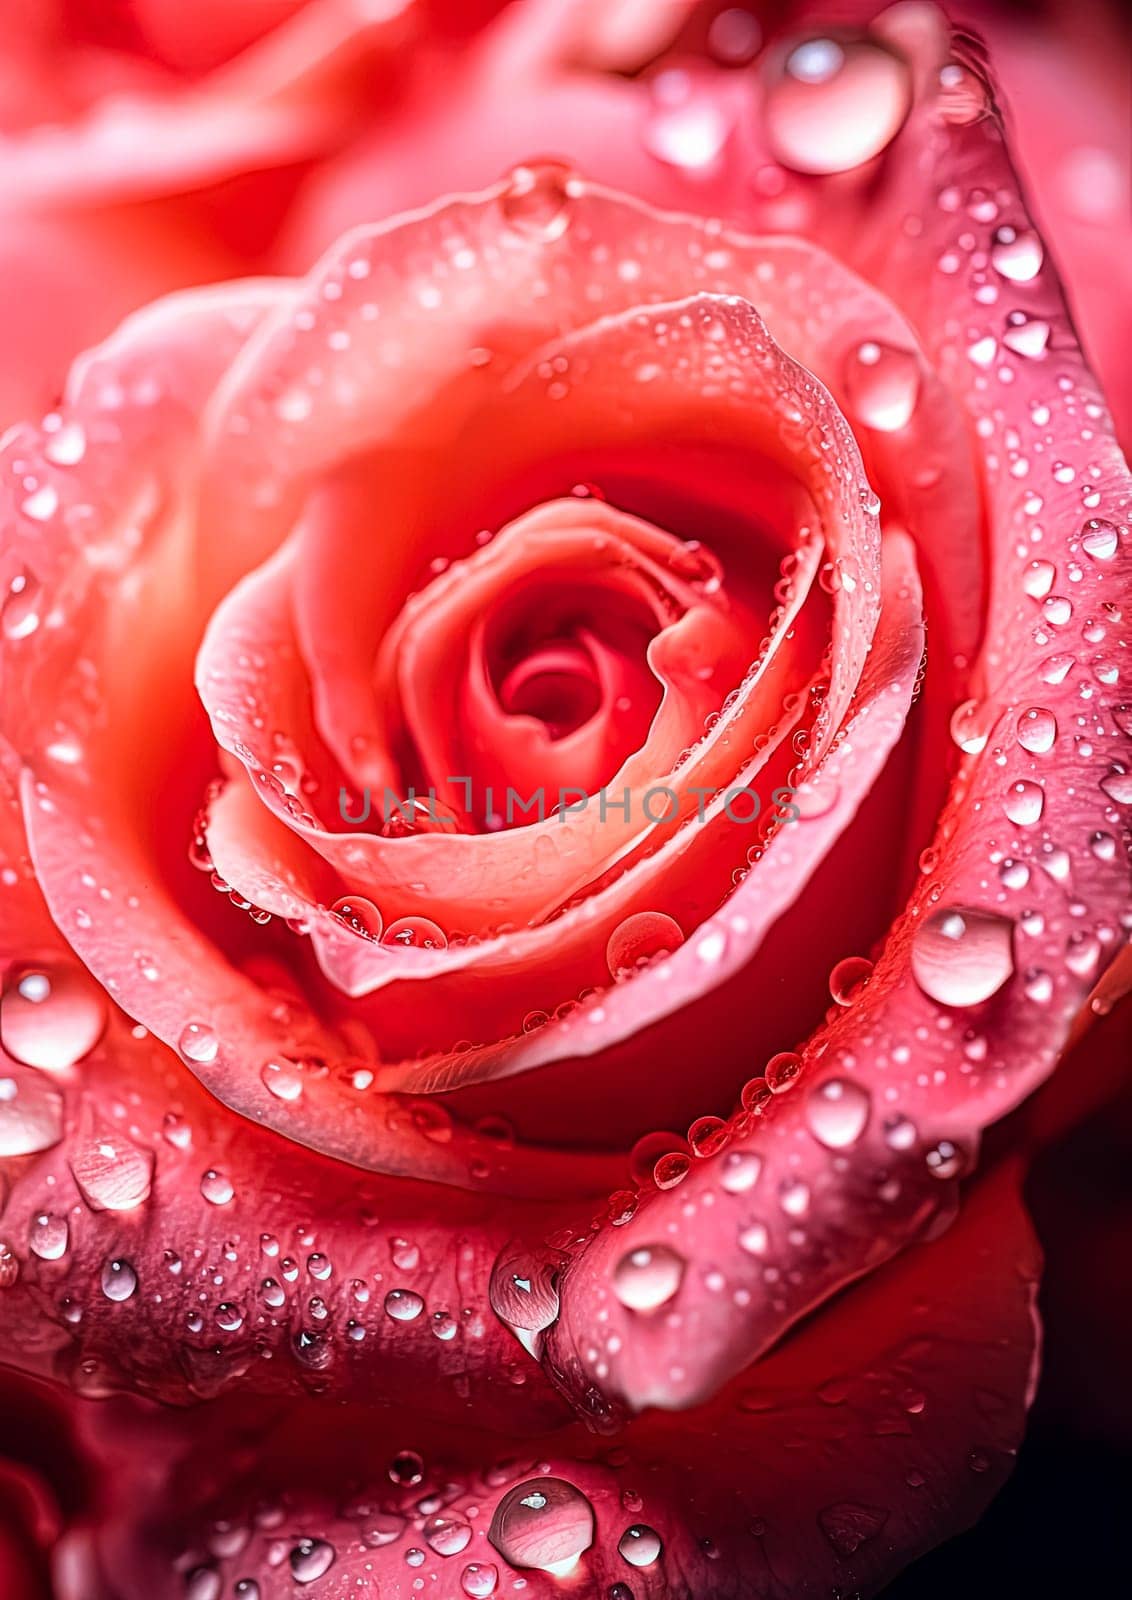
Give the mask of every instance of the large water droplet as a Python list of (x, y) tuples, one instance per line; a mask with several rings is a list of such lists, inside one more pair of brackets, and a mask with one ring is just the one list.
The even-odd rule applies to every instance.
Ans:
[(200, 1192), (203, 1198), (212, 1205), (221, 1206), (230, 1203), (234, 1197), (234, 1188), (226, 1174), (218, 1169), (210, 1168), (203, 1173), (200, 1182)]
[(911, 94), (909, 72), (903, 60), (872, 39), (840, 40), (824, 37), (805, 40), (791, 48), (776, 80), (768, 87), (765, 103), (765, 125), (770, 148), (782, 164), (802, 173), (825, 174), (848, 171), (877, 156), (890, 143), (907, 116)]
[(827, 1148), (840, 1149), (854, 1144), (863, 1132), (869, 1117), (871, 1106), (869, 1093), (853, 1080), (829, 1079), (819, 1085), (810, 1093), (806, 1106), (807, 1123), (814, 1137)]
[(34, 1071), (0, 1066), (0, 1157), (15, 1157), (37, 1153), (50, 1148), (60, 1141), (63, 1129), (63, 1098), (44, 1077)]
[(0, 1040), (8, 1053), (24, 1064), (50, 1071), (63, 1071), (74, 1065), (92, 1049), (102, 1035), (107, 1022), (107, 1004), (103, 992), (83, 970), (71, 962), (55, 962), (14, 970), (7, 979), (0, 1005)]
[(1099, 518), (1089, 518), (1082, 528), (1082, 548), (1093, 560), (1104, 561), (1111, 559), (1116, 553), (1119, 545), (1119, 533), (1117, 527), (1108, 520)]
[(685, 1260), (668, 1246), (658, 1244), (634, 1248), (622, 1257), (613, 1272), (613, 1289), (623, 1305), (632, 1310), (644, 1313), (653, 1312), (672, 1299), (680, 1288), (685, 1268)]
[(507, 223), (514, 231), (541, 242), (550, 242), (561, 237), (569, 225), (573, 199), (581, 190), (580, 182), (564, 164), (548, 161), (517, 166), (512, 172), (500, 202), (502, 213)]
[(129, 1212), (143, 1205), (150, 1193), (155, 1162), (152, 1150), (140, 1148), (118, 1131), (103, 1122), (91, 1125), (71, 1155), (70, 1164), (75, 1181), (85, 1201), (92, 1209), (114, 1212)]
[(846, 360), (843, 375), (848, 408), (854, 417), (867, 426), (882, 432), (895, 432), (905, 427), (911, 419), (919, 396), (921, 380), (918, 360), (912, 352), (870, 340), (855, 346)]
[(424, 917), (410, 916), (395, 920), (385, 931), (380, 941), (383, 945), (398, 949), (441, 950), (448, 948), (448, 938), (437, 924)]
[(919, 987), (926, 995), (944, 1005), (958, 1008), (980, 1004), (995, 994), (1014, 972), (1013, 922), (995, 913), (969, 908), (939, 908), (923, 921), (913, 939), (911, 953), (912, 972)]
[(542, 1477), (528, 1480), (512, 1488), (501, 1500), (492, 1519), (488, 1535), (490, 1543), (510, 1565), (520, 1568), (532, 1568), (560, 1575), (568, 1573), (593, 1542), (594, 1516), (590, 1502), (575, 1486), (560, 1478)]
[(219, 1047), (217, 1036), (208, 1024), (202, 1022), (190, 1021), (182, 1030), (178, 1040), (178, 1049), (184, 1059), (190, 1063), (207, 1064), (216, 1059)]
[(618, 1552), (625, 1561), (633, 1567), (642, 1568), (653, 1565), (661, 1555), (663, 1547), (661, 1539), (654, 1529), (644, 1524), (636, 1524), (627, 1528), (618, 1543)]

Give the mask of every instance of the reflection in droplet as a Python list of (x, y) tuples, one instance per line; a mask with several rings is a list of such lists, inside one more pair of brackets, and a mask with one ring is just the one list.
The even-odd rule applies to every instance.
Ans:
[(628, 1528), (621, 1537), (618, 1543), (618, 1552), (629, 1565), (639, 1568), (651, 1566), (657, 1561), (662, 1552), (662, 1542), (655, 1530), (645, 1524), (636, 1524)]
[(672, 917), (660, 912), (644, 911), (628, 916), (615, 928), (608, 941), (606, 959), (611, 976), (616, 979), (628, 976), (637, 968), (658, 956), (672, 953), (683, 943), (684, 935), (679, 925)]
[(501, 1500), (492, 1519), (488, 1535), (490, 1543), (510, 1565), (520, 1568), (532, 1568), (560, 1575), (568, 1574), (593, 1542), (594, 1514), (590, 1502), (575, 1486), (559, 1478), (541, 1477), (528, 1480), (512, 1488)]
[(975, 1006), (989, 999), (1007, 982), (1014, 970), (1013, 921), (992, 912), (964, 907), (946, 907), (935, 910), (921, 923), (912, 941), (911, 960), (913, 975), (922, 992), (941, 1004), (953, 1007)]
[(502, 213), (507, 223), (514, 231), (537, 241), (548, 243), (560, 238), (569, 226), (572, 200), (579, 191), (579, 183), (568, 167), (560, 163), (548, 161), (521, 165), (513, 170), (500, 202)]

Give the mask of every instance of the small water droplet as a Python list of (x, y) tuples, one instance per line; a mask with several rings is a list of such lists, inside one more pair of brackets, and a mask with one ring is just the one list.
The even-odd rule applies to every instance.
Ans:
[(218, 1053), (219, 1043), (215, 1033), (208, 1024), (191, 1020), (183, 1029), (178, 1040), (178, 1049), (184, 1059), (190, 1063), (207, 1064), (215, 1060)]
[(267, 1061), (261, 1070), (261, 1079), (267, 1089), (275, 1098), (287, 1103), (293, 1103), (301, 1097), (303, 1092), (303, 1069), (300, 1062), (283, 1057)]
[(752, 1189), (757, 1182), (762, 1170), (762, 1159), (752, 1151), (734, 1150), (726, 1153), (722, 1158), (720, 1165), (720, 1185), (728, 1194), (742, 1194)]
[(950, 1007), (967, 1007), (985, 1002), (1005, 984), (1014, 972), (1013, 922), (995, 913), (966, 907), (939, 908), (922, 921), (914, 936), (911, 951), (912, 974), (921, 990), (930, 998)]
[(71, 1171), (84, 1200), (92, 1209), (114, 1212), (130, 1212), (143, 1205), (150, 1193), (155, 1162), (153, 1151), (139, 1148), (119, 1132), (104, 1123), (94, 1126), (78, 1143), (70, 1158)]
[(234, 1189), (226, 1174), (216, 1168), (209, 1168), (203, 1174), (200, 1181), (200, 1193), (208, 1203), (218, 1206), (227, 1205), (234, 1197)]
[(573, 199), (580, 191), (579, 181), (565, 164), (550, 161), (520, 165), (513, 170), (500, 202), (502, 213), (507, 223), (514, 231), (534, 240), (549, 243), (561, 237), (569, 226)]
[[(34, 1154), (51, 1148), (61, 1140), (63, 1131), (63, 1098), (39, 1072), (0, 1065), (0, 1157), (16, 1157)], [(0, 1181), (0, 1203), (6, 1192)]]
[(422, 1532), (426, 1542), (434, 1552), (444, 1557), (449, 1557), (461, 1553), (468, 1545), (472, 1536), (472, 1530), (468, 1522), (460, 1516), (437, 1514), (425, 1521)]
[(846, 1007), (853, 1005), (861, 996), (872, 974), (874, 964), (864, 957), (851, 956), (837, 963), (830, 974), (829, 983), (831, 996), (838, 1005)]
[(1109, 560), (1116, 554), (1119, 543), (1118, 528), (1108, 520), (1099, 518), (1090, 518), (1084, 524), (1082, 530), (1082, 548), (1093, 560), (1104, 561)]
[(461, 1575), (461, 1587), (463, 1592), (471, 1600), (488, 1600), (494, 1595), (498, 1582), (498, 1570), (493, 1563), (468, 1563)]
[(69, 1242), (69, 1226), (66, 1218), (48, 1213), (41, 1213), (34, 1217), (29, 1227), (29, 1248), (39, 1258), (46, 1261), (59, 1260), (66, 1254)]
[(381, 939), (383, 945), (398, 949), (429, 950), (442, 950), (448, 948), (448, 938), (436, 923), (424, 917), (410, 916), (395, 920), (385, 931)]

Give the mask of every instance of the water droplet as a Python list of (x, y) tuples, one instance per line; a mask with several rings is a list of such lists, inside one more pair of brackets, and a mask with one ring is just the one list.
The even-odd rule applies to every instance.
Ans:
[(73, 963), (57, 962), (14, 970), (7, 977), (0, 1005), (0, 1041), (11, 1056), (27, 1065), (49, 1071), (66, 1071), (91, 1051), (106, 1028), (108, 1009), (104, 994), (82, 969)]
[(210, 1168), (203, 1173), (200, 1182), (200, 1194), (210, 1204), (220, 1206), (230, 1203), (234, 1196), (234, 1188), (226, 1175), (218, 1169)]
[(957, 706), (950, 719), (950, 732), (953, 742), (966, 754), (977, 754), (985, 747), (989, 734), (991, 716), (988, 706), (975, 699), (968, 699)]
[(34, 1071), (0, 1065), (0, 1157), (16, 1157), (38, 1153), (53, 1147), (63, 1137), (63, 1098), (47, 1080)]
[(802, 1179), (788, 1179), (781, 1186), (779, 1192), (779, 1202), (784, 1212), (795, 1218), (805, 1215), (810, 1203), (810, 1188)]
[(137, 1275), (131, 1263), (122, 1257), (105, 1261), (101, 1270), (100, 1283), (102, 1291), (107, 1299), (119, 1303), (128, 1300), (136, 1290), (138, 1282)]
[(614, 930), (607, 943), (606, 960), (610, 974), (615, 979), (627, 977), (636, 969), (656, 957), (674, 952), (683, 942), (684, 936), (679, 924), (671, 917), (661, 912), (645, 911), (627, 917)]
[(991, 253), (991, 263), (999, 274), (1013, 282), (1028, 283), (1036, 277), (1042, 266), (1044, 257), (1043, 245), (1037, 234), (1028, 229), (1016, 230), (1013, 226), (1003, 225), (995, 231)]
[(569, 226), (572, 200), (580, 191), (580, 182), (564, 164), (547, 161), (518, 166), (511, 173), (500, 203), (504, 219), (514, 231), (539, 242), (551, 242), (561, 237)]
[(802, 1070), (802, 1059), (796, 1052), (784, 1051), (778, 1053), (769, 1060), (764, 1070), (763, 1081), (772, 1094), (781, 1094), (793, 1087)]
[(509, 1326), (534, 1333), (543, 1331), (557, 1319), (561, 1307), (555, 1281), (555, 1270), (552, 1262), (537, 1259), (526, 1247), (517, 1244), (505, 1248), (496, 1259), (489, 1282), (489, 1300), (496, 1315)]
[(372, 901), (360, 896), (351, 895), (336, 900), (330, 908), (332, 914), (353, 932), (375, 942), (381, 938), (383, 920), (380, 910)]
[(913, 938), (911, 954), (912, 974), (923, 993), (942, 1004), (956, 1008), (977, 1005), (989, 999), (1006, 983), (1014, 971), (1013, 922), (995, 913), (969, 908), (938, 908), (921, 923)]
[(1100, 780), (1099, 788), (1112, 800), (1119, 805), (1132, 805), (1132, 772), (1126, 772), (1115, 768)]
[(300, 1098), (303, 1092), (303, 1069), (301, 1063), (284, 1057), (267, 1061), (261, 1070), (261, 1079), (268, 1091), (276, 1098), (286, 1103), (292, 1103)]
[(789, 50), (779, 76), (768, 88), (765, 103), (766, 132), (772, 152), (783, 165), (802, 173), (825, 174), (848, 171), (875, 157), (889, 145), (907, 115), (911, 97), (910, 78), (905, 62), (878, 42), (870, 39), (838, 40), (823, 37), (804, 40)]
[(874, 341), (867, 341), (855, 346), (844, 365), (845, 394), (849, 410), (858, 421), (880, 432), (895, 432), (905, 427), (911, 419), (919, 397), (921, 380), (919, 364), (914, 353)]
[(207, 1064), (215, 1060), (218, 1053), (219, 1045), (216, 1034), (206, 1023), (191, 1021), (185, 1025), (178, 1039), (178, 1049), (183, 1058), (190, 1063)]
[(1012, 312), (1007, 319), (1008, 326), (1003, 335), (1002, 342), (1007, 348), (1029, 359), (1036, 359), (1044, 354), (1049, 341), (1051, 331), (1049, 323), (1041, 319), (1027, 317), (1024, 313)]
[(942, 1139), (926, 1153), (925, 1160), (930, 1174), (941, 1180), (947, 1180), (957, 1175), (963, 1168), (965, 1161), (964, 1154), (960, 1148), (947, 1139)]
[(461, 1573), (461, 1587), (463, 1592), (471, 1600), (488, 1600), (494, 1595), (498, 1582), (498, 1569), (492, 1563), (470, 1563)]
[(139, 1147), (104, 1122), (92, 1126), (71, 1154), (70, 1167), (76, 1183), (85, 1201), (92, 1209), (113, 1212), (129, 1212), (143, 1205), (150, 1193), (155, 1162), (153, 1152)]
[(83, 459), (86, 449), (86, 439), (84, 430), (78, 422), (66, 421), (50, 434), (44, 447), (44, 454), (47, 459), (58, 465), (69, 466), (77, 465)]
[(448, 948), (448, 939), (442, 930), (431, 920), (423, 917), (410, 916), (396, 920), (385, 931), (381, 939), (382, 945), (403, 949), (442, 950)]
[(1044, 792), (1040, 785), (1028, 780), (1020, 780), (1009, 786), (1003, 801), (1003, 809), (1009, 820), (1020, 826), (1029, 826), (1039, 822), (1044, 808)]
[(29, 1248), (39, 1258), (46, 1261), (59, 1260), (66, 1254), (69, 1242), (69, 1226), (66, 1218), (48, 1213), (41, 1213), (34, 1217), (29, 1227)]
[(824, 1507), (818, 1514), (818, 1524), (828, 1541), (841, 1556), (850, 1557), (865, 1543), (877, 1535), (888, 1521), (889, 1513), (886, 1509), (849, 1502), (844, 1502)]
[(1017, 728), (1019, 744), (1031, 753), (1040, 754), (1048, 752), (1054, 744), (1057, 733), (1057, 723), (1053, 713), (1042, 707), (1031, 707), (1024, 711), (1019, 718)]
[(901, 1114), (895, 1114), (885, 1119), (884, 1130), (885, 1143), (893, 1150), (902, 1151), (910, 1149), (917, 1142), (918, 1134), (916, 1126), (909, 1118)]
[(567, 1574), (593, 1542), (594, 1516), (590, 1502), (575, 1486), (559, 1478), (541, 1477), (528, 1480), (512, 1488), (501, 1500), (492, 1519), (488, 1534), (489, 1542), (511, 1566), (545, 1571), (559, 1575)]
[(865, 958), (853, 956), (845, 958), (836, 964), (830, 975), (829, 982), (831, 996), (839, 1006), (849, 1007), (859, 999), (872, 975), (873, 963)]
[(408, 1450), (398, 1453), (389, 1464), (388, 1474), (392, 1482), (401, 1486), (414, 1487), (422, 1481), (424, 1470), (423, 1458), (416, 1452)]
[(622, 1257), (614, 1270), (613, 1285), (617, 1297), (626, 1308), (642, 1313), (650, 1313), (669, 1302), (679, 1290), (685, 1270), (685, 1260), (668, 1246), (657, 1244), (635, 1248)]
[(426, 1542), (434, 1552), (444, 1557), (449, 1557), (461, 1553), (468, 1545), (472, 1536), (472, 1530), (468, 1522), (457, 1516), (438, 1514), (429, 1518), (424, 1524), (422, 1532)]
[(305, 1585), (314, 1582), (328, 1571), (336, 1559), (336, 1550), (327, 1541), (319, 1539), (302, 1539), (291, 1549), (289, 1563), (292, 1576), (297, 1583)]
[(1110, 559), (1116, 554), (1119, 542), (1118, 530), (1114, 524), (1104, 519), (1090, 518), (1085, 523), (1082, 529), (1082, 547), (1092, 559), (1102, 561)]
[(8, 640), (17, 641), (28, 637), (36, 631), (40, 624), (40, 606), (42, 598), (42, 587), (38, 579), (27, 569), (23, 569), (11, 579), (7, 593), (0, 604), (0, 630)]
[(385, 1294), (384, 1310), (391, 1319), (400, 1322), (409, 1322), (418, 1318), (424, 1309), (424, 1301), (421, 1296), (410, 1290), (394, 1289)]
[(663, 1548), (661, 1539), (654, 1529), (643, 1524), (635, 1524), (627, 1529), (618, 1542), (618, 1552), (629, 1565), (638, 1568), (651, 1566), (659, 1559)]
[(642, 127), (643, 142), (651, 155), (668, 165), (687, 170), (701, 170), (715, 163), (724, 149), (732, 129), (732, 118), (720, 96), (713, 94), (681, 68), (659, 72), (650, 82), (650, 108)]
[(720, 1164), (720, 1185), (727, 1193), (734, 1194), (746, 1193), (754, 1187), (761, 1173), (762, 1167), (761, 1158), (752, 1151), (735, 1150), (725, 1153)]
[(831, 1149), (845, 1148), (855, 1143), (862, 1133), (868, 1121), (871, 1105), (869, 1093), (860, 1085), (850, 1080), (829, 1079), (812, 1090), (806, 1104), (807, 1123), (814, 1137), (823, 1145)]

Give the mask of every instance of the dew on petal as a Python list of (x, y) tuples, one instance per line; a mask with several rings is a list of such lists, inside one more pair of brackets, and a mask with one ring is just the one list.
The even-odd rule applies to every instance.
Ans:
[(1020, 826), (1031, 826), (1040, 820), (1044, 807), (1044, 792), (1040, 785), (1028, 780), (1019, 780), (1008, 787), (1003, 802), (1003, 809), (1009, 820)]
[(614, 979), (622, 978), (630, 974), (637, 968), (658, 956), (672, 953), (683, 943), (684, 935), (678, 923), (672, 917), (660, 912), (644, 911), (628, 916), (615, 928), (608, 941), (606, 955), (608, 969)]
[(685, 1270), (685, 1260), (668, 1246), (657, 1244), (634, 1248), (621, 1258), (613, 1272), (613, 1288), (620, 1302), (629, 1309), (643, 1313), (650, 1313), (669, 1302), (679, 1290)]
[(1032, 281), (1041, 269), (1044, 257), (1043, 245), (1038, 235), (1030, 229), (1017, 229), (1005, 224), (995, 231), (991, 252), (991, 264), (998, 273), (1012, 282), (1025, 283)]
[(73, 962), (55, 962), (15, 970), (7, 976), (0, 1004), (0, 1042), (11, 1056), (27, 1065), (49, 1071), (65, 1071), (87, 1055), (100, 1038), (107, 1024), (108, 1010), (105, 995), (92, 979)]
[(101, 1291), (107, 1299), (119, 1303), (126, 1301), (133, 1295), (137, 1288), (138, 1281), (136, 1272), (132, 1264), (124, 1258), (112, 1258), (103, 1263), (100, 1278)]
[(381, 912), (373, 902), (361, 896), (350, 895), (336, 900), (330, 909), (332, 914), (350, 930), (369, 940), (376, 941), (381, 938), (383, 923)]
[(522, 1246), (504, 1248), (495, 1262), (489, 1284), (489, 1298), (494, 1311), (508, 1326), (534, 1333), (546, 1329), (558, 1318), (559, 1300), (553, 1264), (539, 1259)]
[(219, 1049), (219, 1042), (215, 1033), (208, 1024), (191, 1020), (183, 1029), (178, 1039), (178, 1049), (183, 1058), (190, 1063), (207, 1064), (215, 1060)]
[(336, 1552), (333, 1546), (325, 1540), (307, 1538), (299, 1541), (291, 1550), (289, 1560), (291, 1574), (296, 1583), (304, 1585), (312, 1583), (323, 1576), (333, 1564), (336, 1558)]
[(629, 1527), (621, 1537), (618, 1543), (618, 1553), (631, 1566), (641, 1568), (653, 1565), (660, 1557), (663, 1549), (662, 1542), (655, 1530), (645, 1524), (636, 1524)]
[(573, 201), (578, 181), (565, 164), (554, 162), (538, 162), (519, 166), (513, 169), (500, 202), (501, 211), (507, 224), (513, 231), (536, 241), (549, 243), (561, 237), (569, 226)]
[(66, 1254), (69, 1243), (69, 1225), (65, 1217), (49, 1213), (40, 1213), (31, 1220), (28, 1236), (29, 1250), (43, 1261), (58, 1261)]
[(853, 1145), (864, 1131), (871, 1111), (871, 1096), (862, 1086), (848, 1079), (828, 1079), (811, 1091), (806, 1104), (806, 1120), (812, 1135), (824, 1146), (831, 1149), (840, 1149)]
[(793, 45), (765, 98), (765, 128), (772, 152), (784, 166), (803, 173), (826, 174), (849, 171), (876, 157), (887, 147), (907, 117), (911, 96), (910, 76), (905, 61), (873, 39), (841, 40), (817, 36)]
[(461, 1591), (472, 1600), (489, 1600), (495, 1593), (498, 1582), (498, 1570), (494, 1564), (476, 1562), (467, 1564), (461, 1575)]
[(114, 1212), (130, 1212), (143, 1205), (150, 1193), (155, 1162), (153, 1151), (140, 1148), (119, 1132), (107, 1126), (94, 1127), (90, 1133), (79, 1140), (70, 1157), (71, 1172), (84, 1199), (92, 1209)]
[(568, 1574), (592, 1543), (594, 1534), (594, 1512), (589, 1500), (573, 1485), (560, 1478), (542, 1477), (528, 1480), (512, 1488), (501, 1500), (492, 1519), (488, 1534), (489, 1542), (512, 1567), (542, 1570), (557, 1575)]
[(391, 1319), (400, 1322), (410, 1322), (419, 1317), (424, 1309), (424, 1301), (421, 1296), (410, 1290), (396, 1289), (385, 1294), (384, 1310)]
[(446, 1558), (461, 1553), (468, 1545), (472, 1536), (471, 1525), (463, 1518), (455, 1515), (437, 1514), (425, 1521), (422, 1532), (426, 1542), (435, 1553)]
[(1118, 528), (1108, 520), (1099, 518), (1089, 518), (1082, 527), (1082, 549), (1095, 561), (1106, 561), (1112, 558), (1117, 552), (1119, 541)]
[(1052, 712), (1042, 707), (1030, 707), (1022, 713), (1018, 720), (1017, 729), (1019, 744), (1031, 753), (1040, 754), (1048, 752), (1054, 744), (1057, 733), (1057, 722)]
[(746, 1193), (754, 1187), (761, 1173), (762, 1165), (761, 1158), (752, 1151), (734, 1150), (726, 1153), (722, 1158), (720, 1165), (720, 1185), (728, 1194), (739, 1194)]
[(989, 999), (1007, 982), (1014, 972), (1013, 925), (1010, 919), (991, 912), (965, 907), (944, 907), (933, 912), (920, 924), (913, 938), (911, 953), (912, 973), (919, 987), (928, 997), (946, 1006), (957, 1007), (975, 1006)]
[(380, 942), (386, 946), (399, 949), (442, 950), (448, 947), (448, 938), (436, 923), (424, 917), (410, 916), (396, 920), (386, 928)]
[(220, 1206), (230, 1203), (234, 1196), (234, 1188), (226, 1174), (217, 1169), (209, 1168), (203, 1174), (200, 1181), (200, 1193), (209, 1204)]
[(919, 397), (921, 381), (919, 364), (914, 353), (874, 341), (865, 341), (854, 348), (846, 359), (843, 375), (848, 409), (859, 422), (880, 432), (894, 432), (906, 427), (912, 417)]
[(51, 1148), (61, 1140), (63, 1131), (63, 1098), (44, 1076), (35, 1071), (0, 1066), (0, 1157), (15, 1157), (34, 1154)]

